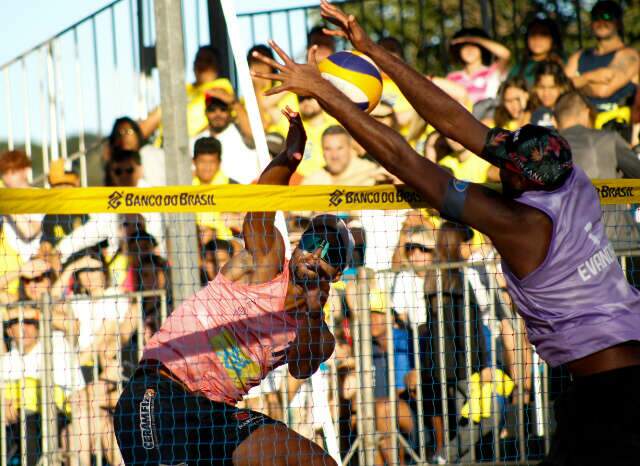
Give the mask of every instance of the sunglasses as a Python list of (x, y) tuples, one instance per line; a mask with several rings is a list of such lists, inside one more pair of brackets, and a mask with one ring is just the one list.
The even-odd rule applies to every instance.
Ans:
[(592, 16), (592, 21), (596, 21), (600, 20), (612, 22), (615, 21), (614, 15), (608, 12), (601, 12), (593, 15)]
[(301, 249), (307, 252), (313, 253), (320, 248), (320, 258), (326, 262), (332, 267), (340, 269), (344, 261), (341, 253), (340, 248), (332, 248), (324, 235), (311, 232), (307, 232), (302, 235), (299, 244)]
[[(20, 319), (18, 318), (13, 318), (15, 319), (11, 319), (4, 321), (4, 325), (5, 327), (9, 327), (13, 325), (16, 325), (20, 323)], [(22, 321), (24, 324), (39, 325), (39, 321), (35, 319), (23, 319)]]
[(302, 102), (304, 101), (313, 99), (313, 97), (309, 96), (298, 96), (298, 102)]
[(128, 167), (128, 168), (121, 169), (123, 168), (118, 168), (112, 169), (112, 173), (116, 176), (120, 176), (126, 173), (128, 175), (132, 175), (135, 169), (132, 167)]
[(23, 277), (22, 278), (23, 282), (26, 283), (33, 283), (31, 282), (39, 283), (45, 280), (46, 279), (50, 278), (50, 274), (51, 273), (47, 272), (43, 274), (36, 277), (29, 278)]
[(119, 129), (118, 131), (119, 136), (132, 135), (136, 132), (131, 128), (128, 128), (126, 129)]

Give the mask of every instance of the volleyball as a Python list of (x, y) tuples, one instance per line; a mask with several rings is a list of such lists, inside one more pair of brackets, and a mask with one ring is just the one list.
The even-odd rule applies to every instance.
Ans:
[(323, 78), (328, 80), (360, 108), (367, 113), (371, 112), (379, 103), (382, 93), (382, 79), (379, 69), (369, 57), (357, 51), (342, 51), (333, 54), (321, 61), (318, 65), (319, 70)]

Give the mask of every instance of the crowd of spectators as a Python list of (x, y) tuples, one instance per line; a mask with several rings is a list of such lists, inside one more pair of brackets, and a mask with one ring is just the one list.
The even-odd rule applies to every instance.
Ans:
[[(346, 453), (357, 430), (356, 414), (359, 386), (352, 325), (359, 302), (355, 268), (366, 268), (375, 378), (376, 420), (379, 443), (376, 464), (391, 464), (390, 405), (395, 399), (398, 431), (415, 447), (418, 430), (427, 430), (432, 462), (467, 460), (471, 450), (489, 431), (486, 390), (500, 394), (502, 416), (508, 419), (508, 405), (532, 403), (532, 353), (515, 316), (492, 245), (487, 237), (466, 227), (443, 220), (434, 210), (339, 212), (353, 230), (357, 245), (353, 263), (333, 289), (327, 313), (338, 342), (334, 359), (338, 383), (330, 412), (339, 425), (342, 451)], [(44, 381), (42, 321), (52, 319), (53, 378), (60, 445), (69, 450), (68, 464), (88, 464), (100, 454), (108, 464), (121, 464), (110, 415), (120, 388), (135, 368), (140, 349), (172, 308), (170, 246), (160, 213), (125, 214), (3, 215), (0, 226), (0, 302), (3, 306), (2, 375), (8, 458), (27, 457), (27, 464), (36, 464), (40, 455), (41, 398), (38, 391)], [(487, 124), (514, 130), (529, 123), (557, 128), (572, 145), (574, 161), (593, 178), (640, 177), (640, 162), (634, 147), (638, 142), (638, 52), (623, 43), (622, 10), (614, 1), (598, 1), (591, 12), (591, 29), (596, 46), (566, 56), (558, 26), (551, 18), (535, 18), (527, 25), (523, 56), (517, 57), (479, 28), (463, 28), (450, 39), (450, 54), (458, 69), (442, 77), (429, 78)], [(198, 50), (193, 65), (195, 81), (187, 85), (187, 118), (194, 185), (250, 184), (258, 178), (260, 166), (245, 108), (228, 79), (220, 76), (217, 49), (206, 45)], [(272, 157), (283, 149), (288, 126), (280, 111), (286, 106), (300, 112), (309, 140), (303, 162), (290, 184), (368, 186), (398, 182), (311, 98), (291, 95), (264, 96), (273, 83), (254, 77), (261, 119)], [(127, 117), (117, 119), (102, 149), (104, 186), (145, 187), (166, 185), (166, 168), (162, 143), (161, 107), (140, 122)], [(415, 112), (390, 78), (383, 74), (383, 97), (371, 116), (401, 133), (423, 155), (461, 179), (480, 183), (500, 181), (498, 170), (454, 141), (439, 134)], [(211, 212), (196, 215), (200, 285), (206, 285), (242, 246), (242, 215)], [(312, 393), (310, 382), (299, 383), (280, 371), (247, 396), (246, 405), (282, 419), (286, 406), (300, 410), (291, 420), (306, 436), (318, 435), (305, 410)], [(11, 151), (0, 154), (0, 177), (4, 188), (29, 188), (32, 163), (23, 151)], [(614, 247), (640, 241), (634, 217), (611, 208), (604, 215)], [(52, 190), (79, 188), (80, 177), (60, 160), (50, 164), (47, 181)], [(318, 27), (309, 31), (307, 48), (316, 44), (318, 60), (336, 51), (335, 41)], [(312, 212), (287, 212), (285, 218), (293, 245), (308, 223)], [(254, 52), (272, 57), (269, 47), (256, 44), (246, 55), (251, 69), (264, 72), (265, 64), (252, 58)], [(405, 60), (400, 40), (384, 36), (379, 43)], [(514, 438), (518, 432), (513, 425), (501, 423), (501, 438)], [(444, 438), (453, 439), (449, 458), (445, 458)], [(468, 437), (470, 422), (480, 425), (474, 439)], [(26, 423), (27, 444), (20, 443), (22, 420)], [(516, 347), (523, 348), (520, 364), (516, 359)], [(445, 431), (444, 411), (448, 414), (449, 433)], [(51, 298), (45, 313), (43, 295)], [(402, 452), (401, 465), (411, 460)], [(329, 377), (324, 367), (319, 377)]]

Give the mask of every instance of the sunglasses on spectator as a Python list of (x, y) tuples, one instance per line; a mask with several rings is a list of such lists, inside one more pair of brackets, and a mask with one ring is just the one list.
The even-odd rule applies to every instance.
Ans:
[(135, 131), (131, 128), (124, 128), (118, 130), (118, 133), (120, 136), (131, 135), (135, 134)]
[(336, 268), (340, 268), (343, 261), (339, 248), (331, 248), (329, 243), (324, 235), (311, 232), (307, 232), (302, 235), (299, 244), (300, 248), (305, 251), (313, 254), (316, 250), (321, 249), (320, 258), (326, 262), (331, 266)]
[(126, 173), (126, 174), (130, 175), (133, 174), (134, 170), (135, 170), (134, 167), (128, 167), (128, 168), (121, 169), (123, 168), (118, 168), (112, 169), (112, 173), (116, 176), (120, 176)]
[(46, 273), (40, 275), (36, 277), (29, 278), (25, 277), (22, 277), (23, 282), (26, 283), (30, 283), (32, 282), (39, 283), (45, 280), (46, 279), (50, 278), (50, 272), (46, 272)]
[[(20, 323), (20, 319), (18, 318), (13, 318), (15, 319), (11, 319), (4, 321), (4, 326), (9, 327)], [(39, 321), (36, 319), (23, 319), (22, 321), (24, 324), (39, 325)]]
[(597, 21), (599, 20), (611, 22), (615, 21), (614, 15), (608, 12), (601, 12), (595, 14), (591, 16), (592, 21)]

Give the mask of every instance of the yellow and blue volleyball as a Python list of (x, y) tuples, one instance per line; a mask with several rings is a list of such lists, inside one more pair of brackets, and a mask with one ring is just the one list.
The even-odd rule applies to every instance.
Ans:
[(382, 93), (382, 79), (379, 69), (370, 58), (363, 54), (355, 51), (342, 51), (333, 54), (321, 61), (318, 65), (321, 75), (335, 86), (360, 108), (367, 113), (371, 112), (379, 103)]

